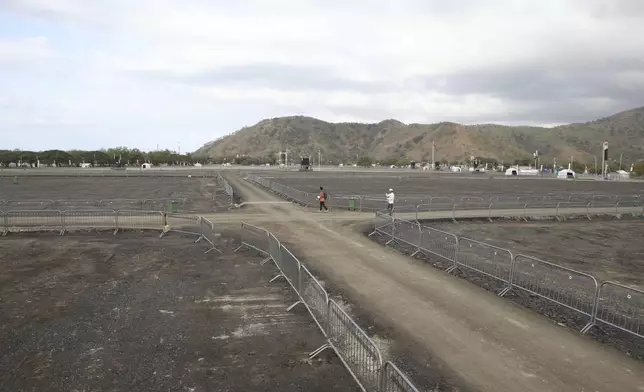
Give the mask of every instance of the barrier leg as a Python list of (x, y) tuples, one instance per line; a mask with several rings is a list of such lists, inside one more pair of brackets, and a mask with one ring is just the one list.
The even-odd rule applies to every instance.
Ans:
[(286, 311), (289, 312), (296, 306), (299, 304), (303, 304), (302, 300), (298, 300), (287, 308)]
[[(278, 279), (278, 278), (283, 277), (285, 276), (280, 272), (280, 273), (275, 276), (271, 279), (270, 278), (269, 283), (271, 283)], [(264, 265), (262, 264), (260, 263), (260, 265)], [(264, 263), (264, 262), (265, 261), (261, 262)]]
[(331, 344), (327, 343), (325, 343), (317, 349), (310, 353), (309, 355), (309, 359), (313, 359), (314, 358), (321, 353), (327, 349), (332, 349), (332, 348)]

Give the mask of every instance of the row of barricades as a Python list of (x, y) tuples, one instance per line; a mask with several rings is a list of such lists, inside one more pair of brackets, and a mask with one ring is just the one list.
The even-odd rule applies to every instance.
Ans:
[(64, 211), (58, 210), (17, 210), (4, 212), (0, 210), (0, 229), (3, 235), (13, 231), (30, 230), (53, 230), (58, 231), (62, 234), (69, 230), (98, 229), (114, 230), (115, 235), (121, 229), (144, 229), (161, 230), (162, 234), (171, 231), (197, 235), (197, 241), (205, 240), (212, 246), (210, 250), (215, 249), (215, 242), (216, 232), (214, 224), (206, 218), (189, 214), (167, 213), (155, 211), (103, 210), (68, 210)]
[(156, 167), (150, 168), (129, 167), (125, 169), (111, 169), (107, 167), (98, 169), (82, 168), (62, 168), (14, 169), (4, 170), (0, 169), (0, 177), (7, 176), (24, 176), (35, 177), (39, 176), (72, 177), (183, 177), (187, 176), (198, 177), (213, 177), (218, 171), (210, 169), (184, 168), (175, 168), (171, 167), (163, 168)]
[[(398, 211), (413, 212), (417, 214), (433, 211), (452, 211), (453, 218), (456, 219), (459, 211), (485, 210), (491, 213), (495, 209), (515, 209), (527, 213), (527, 209), (548, 208), (556, 209), (558, 215), (562, 209), (571, 208), (584, 208), (589, 215), (591, 208), (612, 208), (617, 211), (622, 207), (630, 207), (644, 209), (644, 199), (639, 194), (627, 195), (607, 195), (574, 193), (555, 195), (500, 195), (486, 197), (472, 196), (429, 196), (422, 199), (409, 197), (405, 198), (398, 197), (398, 204), (408, 204), (401, 208), (397, 207)], [(284, 198), (305, 206), (315, 206), (317, 202), (317, 193), (308, 193), (253, 174), (248, 174), (247, 180), (268, 189)], [(379, 210), (386, 206), (386, 198), (360, 195), (344, 195), (328, 193), (327, 206), (332, 207), (340, 207), (362, 211), (370, 211)]]
[(234, 191), (232, 187), (224, 177), (219, 173), (217, 173), (217, 181), (219, 186), (224, 189), (225, 192), (230, 202), (231, 207), (234, 203)]
[(326, 290), (304, 265), (271, 233), (264, 229), (244, 223), (242, 223), (242, 244), (238, 250), (244, 248), (256, 251), (266, 257), (264, 262), (273, 261), (280, 273), (273, 279), (284, 278), (296, 293), (299, 299), (288, 310), (300, 304), (306, 308), (326, 339), (326, 343), (310, 354), (311, 359), (327, 349), (333, 349), (363, 391), (396, 392), (419, 392), (408, 379), (391, 361), (383, 362), (379, 348), (372, 340), (334, 300), (330, 299)]
[(453, 204), (424, 204), (396, 206), (393, 212), (397, 214), (403, 214), (410, 219), (421, 220), (430, 212), (435, 219), (435, 213), (442, 212), (441, 218), (450, 218), (454, 220), (461, 218), (484, 218), (491, 219), (499, 216), (499, 211), (503, 211), (503, 216), (510, 216), (522, 218), (527, 218), (534, 215), (542, 215), (545, 209), (548, 216), (554, 216), (561, 218), (571, 215), (584, 215), (590, 219), (593, 213), (621, 215), (626, 214), (644, 214), (644, 202), (639, 200), (617, 201), (598, 200), (587, 202), (564, 202), (544, 200), (530, 203), (517, 202), (461, 202)]
[(448, 273), (457, 269), (464, 269), (484, 275), (499, 282), (501, 289), (498, 295), (502, 296), (513, 290), (522, 290), (546, 300), (565, 307), (588, 318), (587, 323), (580, 332), (585, 333), (597, 324), (606, 324), (638, 337), (644, 338), (644, 291), (615, 282), (607, 281), (600, 284), (592, 275), (523, 254), (515, 254), (509, 250), (422, 225), (420, 223), (396, 218), (386, 213), (379, 212), (375, 214), (373, 234), (386, 236), (386, 244), (398, 244), (410, 250), (412, 255), (423, 254), (445, 262)]
[(59, 207), (76, 206), (99, 207), (108, 208), (112, 205), (126, 205), (139, 208), (143, 208), (147, 206), (162, 205), (166, 205), (173, 202), (182, 205), (190, 203), (192, 200), (189, 198), (181, 196), (182, 197), (170, 198), (138, 199), (60, 199), (56, 200), (52, 199), (40, 199), (0, 200), (0, 206), (18, 207), (61, 206)]

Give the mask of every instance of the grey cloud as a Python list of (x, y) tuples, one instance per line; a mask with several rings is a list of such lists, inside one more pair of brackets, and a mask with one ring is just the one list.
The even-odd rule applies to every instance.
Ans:
[(635, 79), (632, 85), (621, 85), (617, 78), (629, 72), (644, 72), (644, 60), (616, 60), (599, 65), (592, 62), (571, 67), (565, 65), (558, 67), (533, 65), (491, 69), (477, 69), (451, 74), (417, 78), (426, 89), (451, 95), (486, 94), (501, 98), (526, 101), (567, 98), (589, 98), (602, 97), (618, 99), (637, 100), (644, 100), (644, 90), (637, 88)]
[(274, 88), (284, 90), (307, 90), (330, 91), (344, 89), (366, 93), (378, 93), (394, 91), (397, 87), (393, 84), (385, 81), (369, 82), (347, 79), (323, 68), (302, 67), (278, 64), (264, 63), (222, 67), (200, 73), (184, 74), (168, 72), (148, 71), (137, 71), (135, 74), (148, 78), (192, 85), (229, 86), (245, 86)]

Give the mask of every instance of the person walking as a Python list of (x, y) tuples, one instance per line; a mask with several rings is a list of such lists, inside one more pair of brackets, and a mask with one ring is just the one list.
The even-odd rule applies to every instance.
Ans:
[(392, 215), (393, 210), (394, 206), (395, 196), (393, 189), (390, 188), (386, 195), (388, 206), (387, 204), (387, 209), (389, 213), (389, 215)]
[(320, 192), (317, 198), (318, 198), (320, 205), (320, 211), (321, 213), (323, 209), (323, 207), (325, 212), (328, 212), (328, 209), (326, 205), (327, 195), (322, 186), (320, 188)]

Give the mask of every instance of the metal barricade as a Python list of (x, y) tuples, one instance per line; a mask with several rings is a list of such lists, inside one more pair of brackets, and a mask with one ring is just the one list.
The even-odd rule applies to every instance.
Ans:
[(402, 242), (413, 247), (414, 251), (412, 255), (414, 255), (420, 251), (421, 231), (419, 223), (413, 222), (400, 219), (393, 219), (393, 240)]
[(267, 231), (267, 249), (270, 256), (273, 260), (277, 267), (281, 269), (280, 263), (281, 261), (281, 244), (277, 238), (271, 233)]
[[(459, 202), (454, 204), (452, 210), (452, 219), (455, 220), (460, 217), (459, 211), (465, 211), (464, 217), (469, 218), (474, 217), (487, 218), (489, 215), (489, 211), (490, 203), (485, 201), (471, 201), (469, 202)], [(472, 214), (476, 211), (481, 213), (479, 215), (475, 216)]]
[(590, 317), (592, 322), (598, 288), (598, 284), (595, 278), (588, 274), (532, 257), (524, 255), (517, 255), (514, 260), (514, 264), (512, 272), (512, 288), (519, 288), (545, 299)]
[(458, 258), (456, 262), (458, 266), (464, 267), (500, 281), (506, 283), (506, 290), (510, 287), (513, 262), (513, 255), (510, 250), (498, 247), (468, 238), (460, 237), (459, 242)]
[(399, 370), (397, 366), (388, 360), (384, 365), (380, 378), (379, 392), (419, 392), (419, 391), (404, 374), (403, 372)]
[(235, 250), (238, 251), (242, 247), (246, 247), (250, 249), (253, 249), (264, 255), (269, 255), (269, 235), (268, 231), (258, 227), (242, 222), (241, 227), (241, 239), (242, 245)]
[(451, 233), (425, 226), (421, 226), (420, 247), (420, 252), (426, 254), (432, 254), (448, 261), (452, 263), (451, 268), (455, 267), (459, 249), (459, 240), (457, 236)]
[(163, 229), (165, 224), (164, 219), (164, 214), (157, 211), (135, 211), (119, 210), (117, 213), (117, 229)]
[(383, 208), (383, 206), (386, 207), (387, 203), (386, 198), (372, 197), (367, 197), (369, 196), (365, 197), (362, 197), (362, 210), (365, 211), (375, 211), (379, 210)]
[(203, 237), (209, 242), (214, 245), (215, 238), (214, 235), (214, 227), (213, 223), (209, 220), (203, 217), (201, 217), (200, 222), (200, 232)]
[(8, 231), (7, 220), (7, 216), (5, 212), (4, 211), (0, 211), (0, 224), (2, 225), (0, 229), (0, 235), (5, 235)]
[(394, 218), (387, 213), (389, 212), (385, 212), (377, 211), (374, 217), (374, 230), (368, 235), (370, 236), (377, 233), (389, 237), (389, 241), (392, 241), (394, 237)]
[(169, 230), (182, 233), (188, 234), (201, 235), (201, 217), (199, 216), (183, 214), (171, 213), (166, 213), (166, 225), (169, 226)]
[(328, 311), (329, 318), (328, 331), (329, 342), (336, 351), (342, 361), (363, 390), (377, 390), (378, 388), (380, 374), (383, 364), (381, 355), (379, 350), (375, 344), (366, 334), (339, 306), (335, 301), (330, 300)]
[(54, 230), (64, 231), (63, 215), (61, 211), (57, 210), (18, 210), (6, 212), (5, 221), (5, 225), (7, 233), (13, 229)]
[(601, 284), (597, 295), (595, 309), (595, 321), (603, 323), (644, 339), (644, 291), (614, 282), (607, 281)]
[(130, 211), (139, 210), (143, 209), (143, 206), (146, 200), (134, 199), (106, 199), (104, 200), (98, 200), (97, 203), (101, 207), (110, 209), (119, 210), (126, 210)]
[(30, 200), (6, 200), (5, 204), (7, 209), (14, 208), (24, 210), (35, 211), (40, 209), (44, 210), (52, 208), (54, 205), (54, 200)]
[(114, 229), (115, 231), (118, 227), (117, 222), (117, 212), (114, 210), (68, 210), (63, 212), (63, 223), (65, 230), (91, 228)]
[(327, 335), (328, 323), (328, 307), (329, 299), (326, 291), (319, 282), (304, 265), (300, 264), (300, 288), (299, 292), (303, 303), (311, 314), (314, 320), (325, 336)]
[[(287, 248), (280, 244), (280, 256), (279, 260), (275, 260), (279, 267), (284, 277), (299, 296), (300, 268), (300, 262)], [(273, 236), (271, 233), (268, 237)]]
[(491, 221), (493, 217), (493, 210), (504, 210), (504, 213), (509, 216), (520, 217), (525, 218), (526, 214), (527, 207), (527, 203), (523, 203), (508, 201), (504, 201), (500, 202), (494, 202), (490, 204), (488, 208), (489, 212), (488, 219)]

